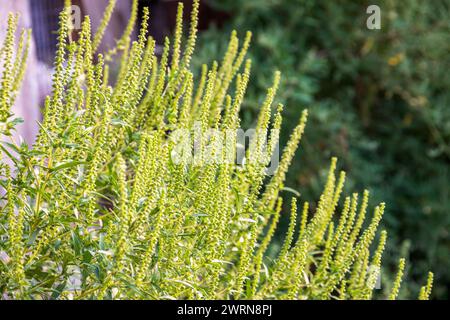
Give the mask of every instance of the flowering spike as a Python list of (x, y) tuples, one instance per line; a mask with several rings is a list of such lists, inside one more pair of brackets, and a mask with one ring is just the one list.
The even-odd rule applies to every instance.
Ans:
[(106, 29), (111, 19), (112, 14), (116, 5), (117, 0), (109, 0), (109, 2), (107, 6), (104, 11), (103, 16), (101, 20), (98, 28), (95, 34), (93, 39), (92, 48), (93, 52), (97, 51), (97, 50), (100, 45)]
[(401, 284), (403, 276), (403, 274), (405, 266), (405, 259), (403, 258), (399, 260), (398, 271), (397, 275), (394, 282), (391, 292), (388, 298), (390, 300), (394, 300), (397, 298)]

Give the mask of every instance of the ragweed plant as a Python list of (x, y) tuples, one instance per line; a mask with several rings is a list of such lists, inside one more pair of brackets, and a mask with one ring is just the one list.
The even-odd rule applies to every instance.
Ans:
[[(256, 128), (256, 136), (237, 162), (239, 113), (250, 77), (251, 62), (245, 58), (251, 37), (249, 32), (241, 45), (235, 31), (231, 35), (228, 48), (221, 62), (203, 66), (200, 81), (195, 81), (190, 64), (196, 40), (199, 1), (194, 2), (190, 30), (183, 50), (182, 3), (178, 9), (174, 40), (166, 39), (160, 60), (154, 54), (155, 40), (147, 35), (149, 9), (144, 9), (142, 23), (137, 40), (131, 43), (130, 34), (136, 20), (137, 0), (133, 1), (132, 18), (115, 48), (104, 54), (95, 53), (116, 2), (112, 0), (98, 31), (92, 34), (89, 17), (84, 19), (78, 40), (69, 40), (69, 10), (61, 12), (52, 94), (46, 99), (42, 123), (35, 144), (30, 147), (12, 140), (2, 143), (2, 156), (11, 158), (12, 167), (2, 163), (2, 191), (0, 222), (0, 291), (4, 299), (358, 299), (370, 299), (378, 279), (386, 235), (383, 231), (375, 250), (370, 250), (386, 205), (380, 203), (370, 215), (368, 208), (368, 191), (364, 192), (360, 203), (358, 193), (341, 200), (345, 177), (343, 172), (336, 175), (336, 159), (332, 159), (324, 191), (316, 206), (295, 198), (291, 200), (291, 218), (285, 240), (277, 256), (268, 256), (268, 249), (280, 218), (285, 177), (303, 133), (307, 119), (307, 110), (303, 113), (272, 175), (267, 175), (267, 169), (277, 151), (283, 106), (278, 104), (274, 117), (272, 111), (280, 77), (278, 71), (262, 105)], [(17, 120), (12, 119), (11, 108), (23, 75), (30, 36), (28, 31), (23, 32), (15, 51), (16, 16), (10, 15), (7, 35), (1, 50), (3, 69), (0, 92), (1, 133), (8, 139)], [(404, 270), (404, 260), (401, 260), (398, 275), (389, 298), (396, 299)], [(432, 274), (420, 293), (421, 300), (429, 297), (432, 284)], [(109, 66), (118, 62), (118, 74), (111, 80)]]

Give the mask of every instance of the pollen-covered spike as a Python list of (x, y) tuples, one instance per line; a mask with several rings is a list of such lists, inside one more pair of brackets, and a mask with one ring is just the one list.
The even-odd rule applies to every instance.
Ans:
[(206, 85), (206, 82), (208, 73), (208, 69), (206, 64), (202, 65), (201, 75), (196, 91), (193, 103), (190, 112), (192, 118), (193, 118), (198, 114), (197, 112), (199, 108), (200, 103), (204, 93), (204, 89)]
[(225, 125), (225, 129), (236, 129), (239, 125), (239, 113), (244, 97), (247, 87), (249, 81), (251, 65), (251, 60), (247, 59), (244, 72), (241, 76), (237, 78), (236, 85), (237, 89), (236, 90), (236, 94), (227, 119), (224, 120), (226, 124)]
[(131, 39), (131, 35), (133, 31), (138, 15), (138, 0), (132, 0), (132, 3), (130, 17), (127, 25), (122, 36), (118, 42), (116, 47), (120, 50), (124, 50), (129, 47), (129, 46)]
[(432, 272), (429, 272), (428, 275), (427, 282), (426, 286), (421, 287), (419, 295), (419, 300), (429, 300), (432, 288), (434, 275)]
[(399, 293), (400, 288), (403, 277), (403, 274), (405, 266), (405, 259), (403, 258), (399, 260), (398, 271), (390, 294), (388, 298), (390, 300), (395, 300), (397, 297)]
[(279, 193), (285, 180), (286, 174), (289, 166), (293, 158), (304, 131), (308, 114), (307, 110), (304, 110), (300, 119), (300, 121), (292, 133), (290, 138), (283, 152), (282, 158), (276, 171), (265, 191), (263, 195), (262, 203), (268, 208), (272, 208), (275, 200)]
[(240, 68), (244, 60), (251, 42), (252, 34), (250, 31), (247, 31), (244, 41), (244, 42), (238, 56), (237, 57), (233, 65), (232, 74), (234, 75)]
[(180, 60), (181, 46), (181, 42), (183, 30), (183, 4), (184, 3), (180, 2), (178, 4), (176, 20), (176, 24), (174, 38), (174, 39), (171, 68), (171, 72), (176, 72), (178, 68)]
[(193, 3), (191, 14), (190, 30), (189, 35), (184, 53), (184, 54), (180, 67), (188, 69), (189, 68), (193, 52), (194, 52), (197, 36), (198, 19), (199, 9), (200, 0), (194, 0)]
[(19, 45), (16, 56), (16, 60), (14, 64), (14, 80), (11, 91), (12, 91), (11, 99), (10, 104), (13, 105), (16, 97), (20, 89), (25, 74), (28, 56), (30, 48), (31, 42), (31, 29), (26, 30), (22, 30)]
[(116, 5), (117, 0), (109, 0), (107, 7), (106, 7), (98, 28), (94, 36), (92, 44), (92, 48), (93, 52), (97, 51), (100, 45), (105, 32), (108, 25), (111, 19), (112, 14)]
[(17, 16), (10, 13), (8, 16), (8, 25), (6, 35), (3, 46), (2, 45), (3, 50), (4, 60), (3, 71), (1, 79), (0, 94), (0, 122), (6, 122), (7, 118), (8, 118), (11, 106), (11, 89), (13, 85), (14, 81), (12, 72), (14, 67), (13, 62), (14, 45), (15, 39), (15, 34), (17, 26)]

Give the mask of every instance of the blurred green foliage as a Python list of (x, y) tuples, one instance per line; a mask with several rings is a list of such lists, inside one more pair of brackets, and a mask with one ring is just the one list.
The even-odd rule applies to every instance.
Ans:
[[(450, 2), (446, 0), (426, 1), (393, 1), (265, 0), (207, 0), (208, 4), (220, 10), (230, 12), (233, 16), (222, 29), (211, 28), (200, 36), (198, 62), (224, 51), (223, 47), (232, 29), (253, 31), (253, 43), (249, 53), (253, 61), (252, 73), (259, 75), (251, 82), (243, 112), (244, 125), (251, 126), (261, 103), (259, 98), (270, 84), (274, 70), (278, 68), (284, 77), (278, 99), (286, 105), (287, 122), (286, 135), (294, 125), (300, 111), (307, 106), (311, 114), (299, 161), (291, 166), (288, 186), (300, 190), (304, 198), (311, 200), (319, 195), (325, 174), (317, 176), (316, 172), (325, 167), (332, 155), (338, 156), (350, 179), (348, 188), (359, 189), (369, 185), (374, 202), (383, 200), (388, 204), (385, 225), (392, 240), (386, 258), (388, 265), (396, 263), (388, 259), (404, 252), (411, 261), (407, 276), (412, 284), (403, 291), (417, 291), (413, 281), (430, 269), (436, 272), (435, 298), (448, 298), (450, 283), (450, 76)], [(366, 7), (376, 3), (381, 9), (381, 30), (369, 30), (366, 26)], [(404, 237), (409, 241), (401, 243)], [(385, 272), (387, 278), (392, 272)]]

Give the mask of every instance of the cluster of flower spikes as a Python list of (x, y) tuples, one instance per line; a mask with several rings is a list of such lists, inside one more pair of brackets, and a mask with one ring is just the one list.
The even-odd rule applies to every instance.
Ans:
[[(147, 35), (149, 10), (145, 8), (137, 41), (129, 40), (137, 19), (138, 1), (133, 0), (131, 19), (116, 47), (103, 54), (96, 53), (116, 2), (111, 0), (98, 30), (92, 34), (89, 17), (85, 17), (77, 41), (72, 40), (68, 9), (61, 12), (52, 93), (46, 100), (38, 137), (32, 147), (12, 141), (1, 144), (2, 157), (10, 157), (14, 169), (3, 163), (1, 167), (2, 194), (0, 216), (0, 291), (4, 299), (361, 299), (371, 299), (380, 271), (381, 259), (386, 240), (386, 232), (381, 232), (376, 250), (370, 251), (385, 205), (377, 206), (370, 220), (365, 223), (369, 194), (365, 191), (360, 205), (356, 193), (339, 204), (345, 178), (343, 171), (336, 177), (336, 159), (332, 159), (324, 191), (317, 205), (311, 207), (306, 201), (297, 220), (297, 198), (292, 198), (290, 222), (284, 242), (275, 256), (268, 255), (282, 210), (281, 193), (286, 174), (304, 130), (307, 115), (305, 111), (286, 146), (274, 175), (267, 178), (265, 171), (279, 138), (283, 105), (273, 106), (280, 76), (277, 72), (261, 107), (256, 128), (267, 136), (269, 153), (262, 152), (262, 145), (258, 141), (252, 146), (258, 160), (239, 165), (229, 161), (174, 162), (171, 156), (177, 143), (169, 138), (170, 132), (180, 128), (190, 129), (197, 121), (203, 133), (210, 128), (235, 131), (239, 126), (239, 116), (250, 74), (251, 62), (245, 58), (252, 34), (248, 33), (240, 46), (236, 31), (232, 33), (222, 62), (203, 67), (199, 81), (195, 81), (189, 66), (196, 41), (199, 1), (194, 1), (188, 38), (183, 37), (183, 5), (179, 4), (173, 43), (167, 37), (160, 60), (155, 54), (155, 40)], [(11, 108), (23, 77), (30, 38), (29, 31), (24, 31), (15, 51), (16, 16), (10, 15), (7, 36), (0, 51), (3, 68), (0, 91), (1, 134), (7, 137), (17, 121), (12, 119)], [(199, 144), (199, 153), (212, 148), (222, 160), (236, 152), (236, 142), (215, 151), (213, 141), (204, 141)], [(402, 258), (389, 298), (394, 300), (398, 294), (405, 263)], [(427, 285), (422, 288), (419, 298), (427, 299), (431, 293), (432, 277), (430, 272)], [(110, 78), (114, 65), (119, 65), (113, 82)]]

